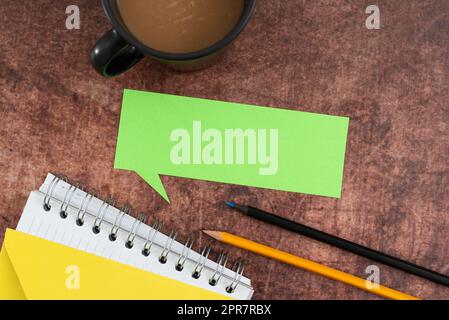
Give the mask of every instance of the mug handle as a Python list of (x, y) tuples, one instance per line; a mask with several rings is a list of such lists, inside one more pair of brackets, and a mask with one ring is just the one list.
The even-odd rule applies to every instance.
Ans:
[(116, 30), (112, 29), (101, 37), (94, 46), (91, 52), (91, 63), (97, 72), (106, 77), (114, 77), (130, 69), (142, 59), (144, 55), (134, 47), (126, 42), (117, 32)]

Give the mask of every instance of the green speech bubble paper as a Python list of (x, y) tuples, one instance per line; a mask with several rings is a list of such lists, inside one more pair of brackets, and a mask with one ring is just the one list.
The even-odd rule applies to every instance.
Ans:
[(123, 99), (115, 162), (115, 168), (135, 171), (153, 187), (164, 199), (169, 200), (159, 176), (166, 175), (294, 192), (333, 197), (340, 197), (341, 193), (346, 141), (349, 118), (249, 105), (130, 90), (125, 90)]

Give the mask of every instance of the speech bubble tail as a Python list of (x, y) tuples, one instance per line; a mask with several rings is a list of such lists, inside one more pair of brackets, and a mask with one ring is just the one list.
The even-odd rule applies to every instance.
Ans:
[(136, 173), (143, 178), (153, 189), (157, 192), (170, 204), (170, 200), (168, 196), (158, 173), (151, 173), (139, 171)]

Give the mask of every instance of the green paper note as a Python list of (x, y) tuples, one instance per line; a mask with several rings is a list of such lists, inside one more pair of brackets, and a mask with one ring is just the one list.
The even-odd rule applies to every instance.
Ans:
[(115, 168), (135, 171), (153, 187), (160, 195), (169, 200), (159, 175), (165, 175), (219, 182), (332, 197), (340, 197), (341, 193), (346, 141), (349, 118), (233, 103), (130, 90), (125, 90), (123, 100), (115, 162)]

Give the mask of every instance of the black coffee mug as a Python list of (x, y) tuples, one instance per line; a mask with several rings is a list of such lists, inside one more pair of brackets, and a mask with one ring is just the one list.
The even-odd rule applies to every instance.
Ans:
[(243, 31), (250, 19), (255, 8), (256, 0), (246, 0), (243, 13), (239, 21), (232, 31), (224, 38), (211, 46), (195, 52), (187, 53), (167, 53), (153, 49), (145, 45), (135, 38), (133, 34), (129, 32), (126, 26), (121, 18), (116, 0), (102, 0), (103, 5), (105, 12), (113, 27), (113, 29), (106, 33), (103, 37), (98, 40), (91, 53), (91, 61), (94, 68), (102, 75), (106, 77), (114, 77), (128, 70), (138, 63), (145, 56), (151, 57), (177, 70), (197, 70), (205, 67), (211, 64), (216, 56), (235, 39)]

